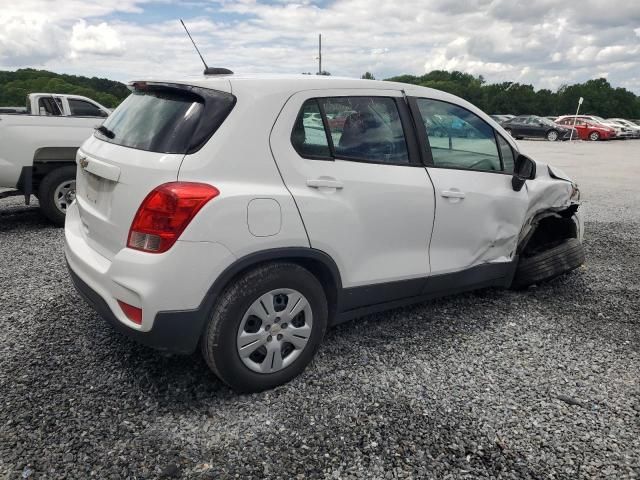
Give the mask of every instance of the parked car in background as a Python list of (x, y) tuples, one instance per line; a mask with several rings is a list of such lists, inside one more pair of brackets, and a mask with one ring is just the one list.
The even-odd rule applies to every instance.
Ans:
[(604, 119), (602, 117), (590, 115), (566, 115), (559, 117), (556, 121), (567, 119), (573, 119), (575, 118), (584, 120), (588, 120), (594, 123), (614, 129), (615, 133), (614, 139), (622, 139), (631, 138), (632, 134), (631, 130), (627, 128), (612, 122), (608, 122)]
[(25, 195), (25, 203), (29, 204), (32, 193), (38, 198), (41, 211), (54, 223), (63, 226), (66, 209), (75, 197), (76, 152), (83, 141), (87, 139), (109, 114), (109, 109), (88, 98), (74, 95), (35, 93), (28, 95), (26, 112), (17, 112), (0, 114), (0, 188), (10, 189), (0, 193), (0, 198), (15, 195)]
[(618, 118), (610, 118), (605, 121), (620, 125), (625, 128), (631, 130), (632, 138), (640, 138), (640, 126), (634, 123), (624, 119)]
[[(442, 91), (399, 83), (300, 75), (224, 75), (174, 80), (133, 82), (132, 93), (78, 150), (78, 195), (68, 209), (65, 230), (65, 254), (73, 281), (81, 295), (115, 327), (142, 342), (162, 350), (189, 354), (199, 348), (212, 371), (233, 388), (243, 391), (259, 391), (282, 384), (300, 374), (315, 355), (328, 326), (369, 313), (481, 287), (523, 287), (563, 274), (584, 263), (583, 229), (577, 186), (559, 169), (523, 156), (511, 137), (471, 103)], [(426, 126), (442, 122), (473, 127), (474, 137), (434, 137)], [(347, 110), (352, 112), (339, 130), (329, 129), (327, 116)], [(308, 119), (321, 116), (321, 130)]]
[(575, 129), (578, 134), (579, 139), (584, 140), (596, 141), (601, 140), (608, 140), (616, 138), (616, 132), (614, 128), (591, 120), (567, 118), (564, 118), (557, 121), (557, 124), (569, 127), (573, 127), (575, 122)]
[(490, 115), (491, 118), (495, 120), (499, 124), (512, 118), (514, 118), (514, 115), (500, 114), (493, 114), (495, 115)]
[(501, 124), (506, 131), (516, 139), (529, 138), (544, 138), (549, 141), (568, 140), (571, 134), (571, 128), (559, 125), (551, 121), (546, 118), (533, 115), (523, 115), (506, 121)]

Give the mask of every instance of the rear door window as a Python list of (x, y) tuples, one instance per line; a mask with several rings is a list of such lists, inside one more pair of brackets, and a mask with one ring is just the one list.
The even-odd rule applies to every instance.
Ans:
[(190, 153), (200, 148), (225, 120), (235, 103), (233, 95), (222, 92), (197, 88), (183, 89), (179, 87), (156, 86), (146, 86), (142, 89), (135, 89), (129, 97), (110, 115), (96, 132), (96, 136), (102, 140), (126, 147), (161, 153)]
[(40, 98), (38, 102), (39, 111), (39, 115), (52, 116), (58, 116), (62, 115), (63, 111), (60, 99), (50, 96)]
[(95, 105), (89, 102), (82, 100), (70, 98), (68, 99), (71, 116), (99, 117), (107, 116), (105, 112)]
[(319, 99), (326, 117), (330, 136), (336, 158), (377, 163), (402, 164), (409, 164), (409, 155), (398, 108), (394, 99), (389, 97), (334, 97)]

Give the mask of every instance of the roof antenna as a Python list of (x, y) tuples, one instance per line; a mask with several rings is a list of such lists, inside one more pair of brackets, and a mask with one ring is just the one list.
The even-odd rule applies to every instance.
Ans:
[(234, 74), (231, 70), (224, 68), (208, 67), (198, 48), (188, 30), (182, 19), (179, 19), (182, 25), (190, 39), (196, 51), (200, 57), (205, 67), (204, 74), (205, 75)]

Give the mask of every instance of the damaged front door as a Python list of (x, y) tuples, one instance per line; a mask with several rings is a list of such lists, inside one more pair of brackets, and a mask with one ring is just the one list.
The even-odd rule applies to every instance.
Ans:
[[(426, 128), (426, 145), (431, 161), (427, 169), (435, 189), (436, 207), (433, 233), (430, 245), (430, 255), (431, 271), (433, 275), (463, 270), (482, 263), (510, 262), (515, 254), (518, 238), (528, 207), (528, 196), (526, 188), (514, 192), (511, 183), (514, 159), (514, 153), (508, 142), (476, 114), (459, 106), (439, 100), (418, 98), (414, 102)], [(443, 136), (436, 131), (429, 132), (429, 124), (448, 123), (462, 121), (468, 126), (465, 135), (450, 130), (447, 136)]]

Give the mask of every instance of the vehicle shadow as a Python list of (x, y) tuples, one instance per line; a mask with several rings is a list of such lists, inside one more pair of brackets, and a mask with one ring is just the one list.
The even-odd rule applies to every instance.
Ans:
[(16, 230), (26, 230), (46, 228), (53, 228), (51, 224), (41, 212), (38, 206), (37, 201), (28, 206), (22, 203), (18, 203), (14, 200), (4, 200), (0, 202), (0, 233)]

